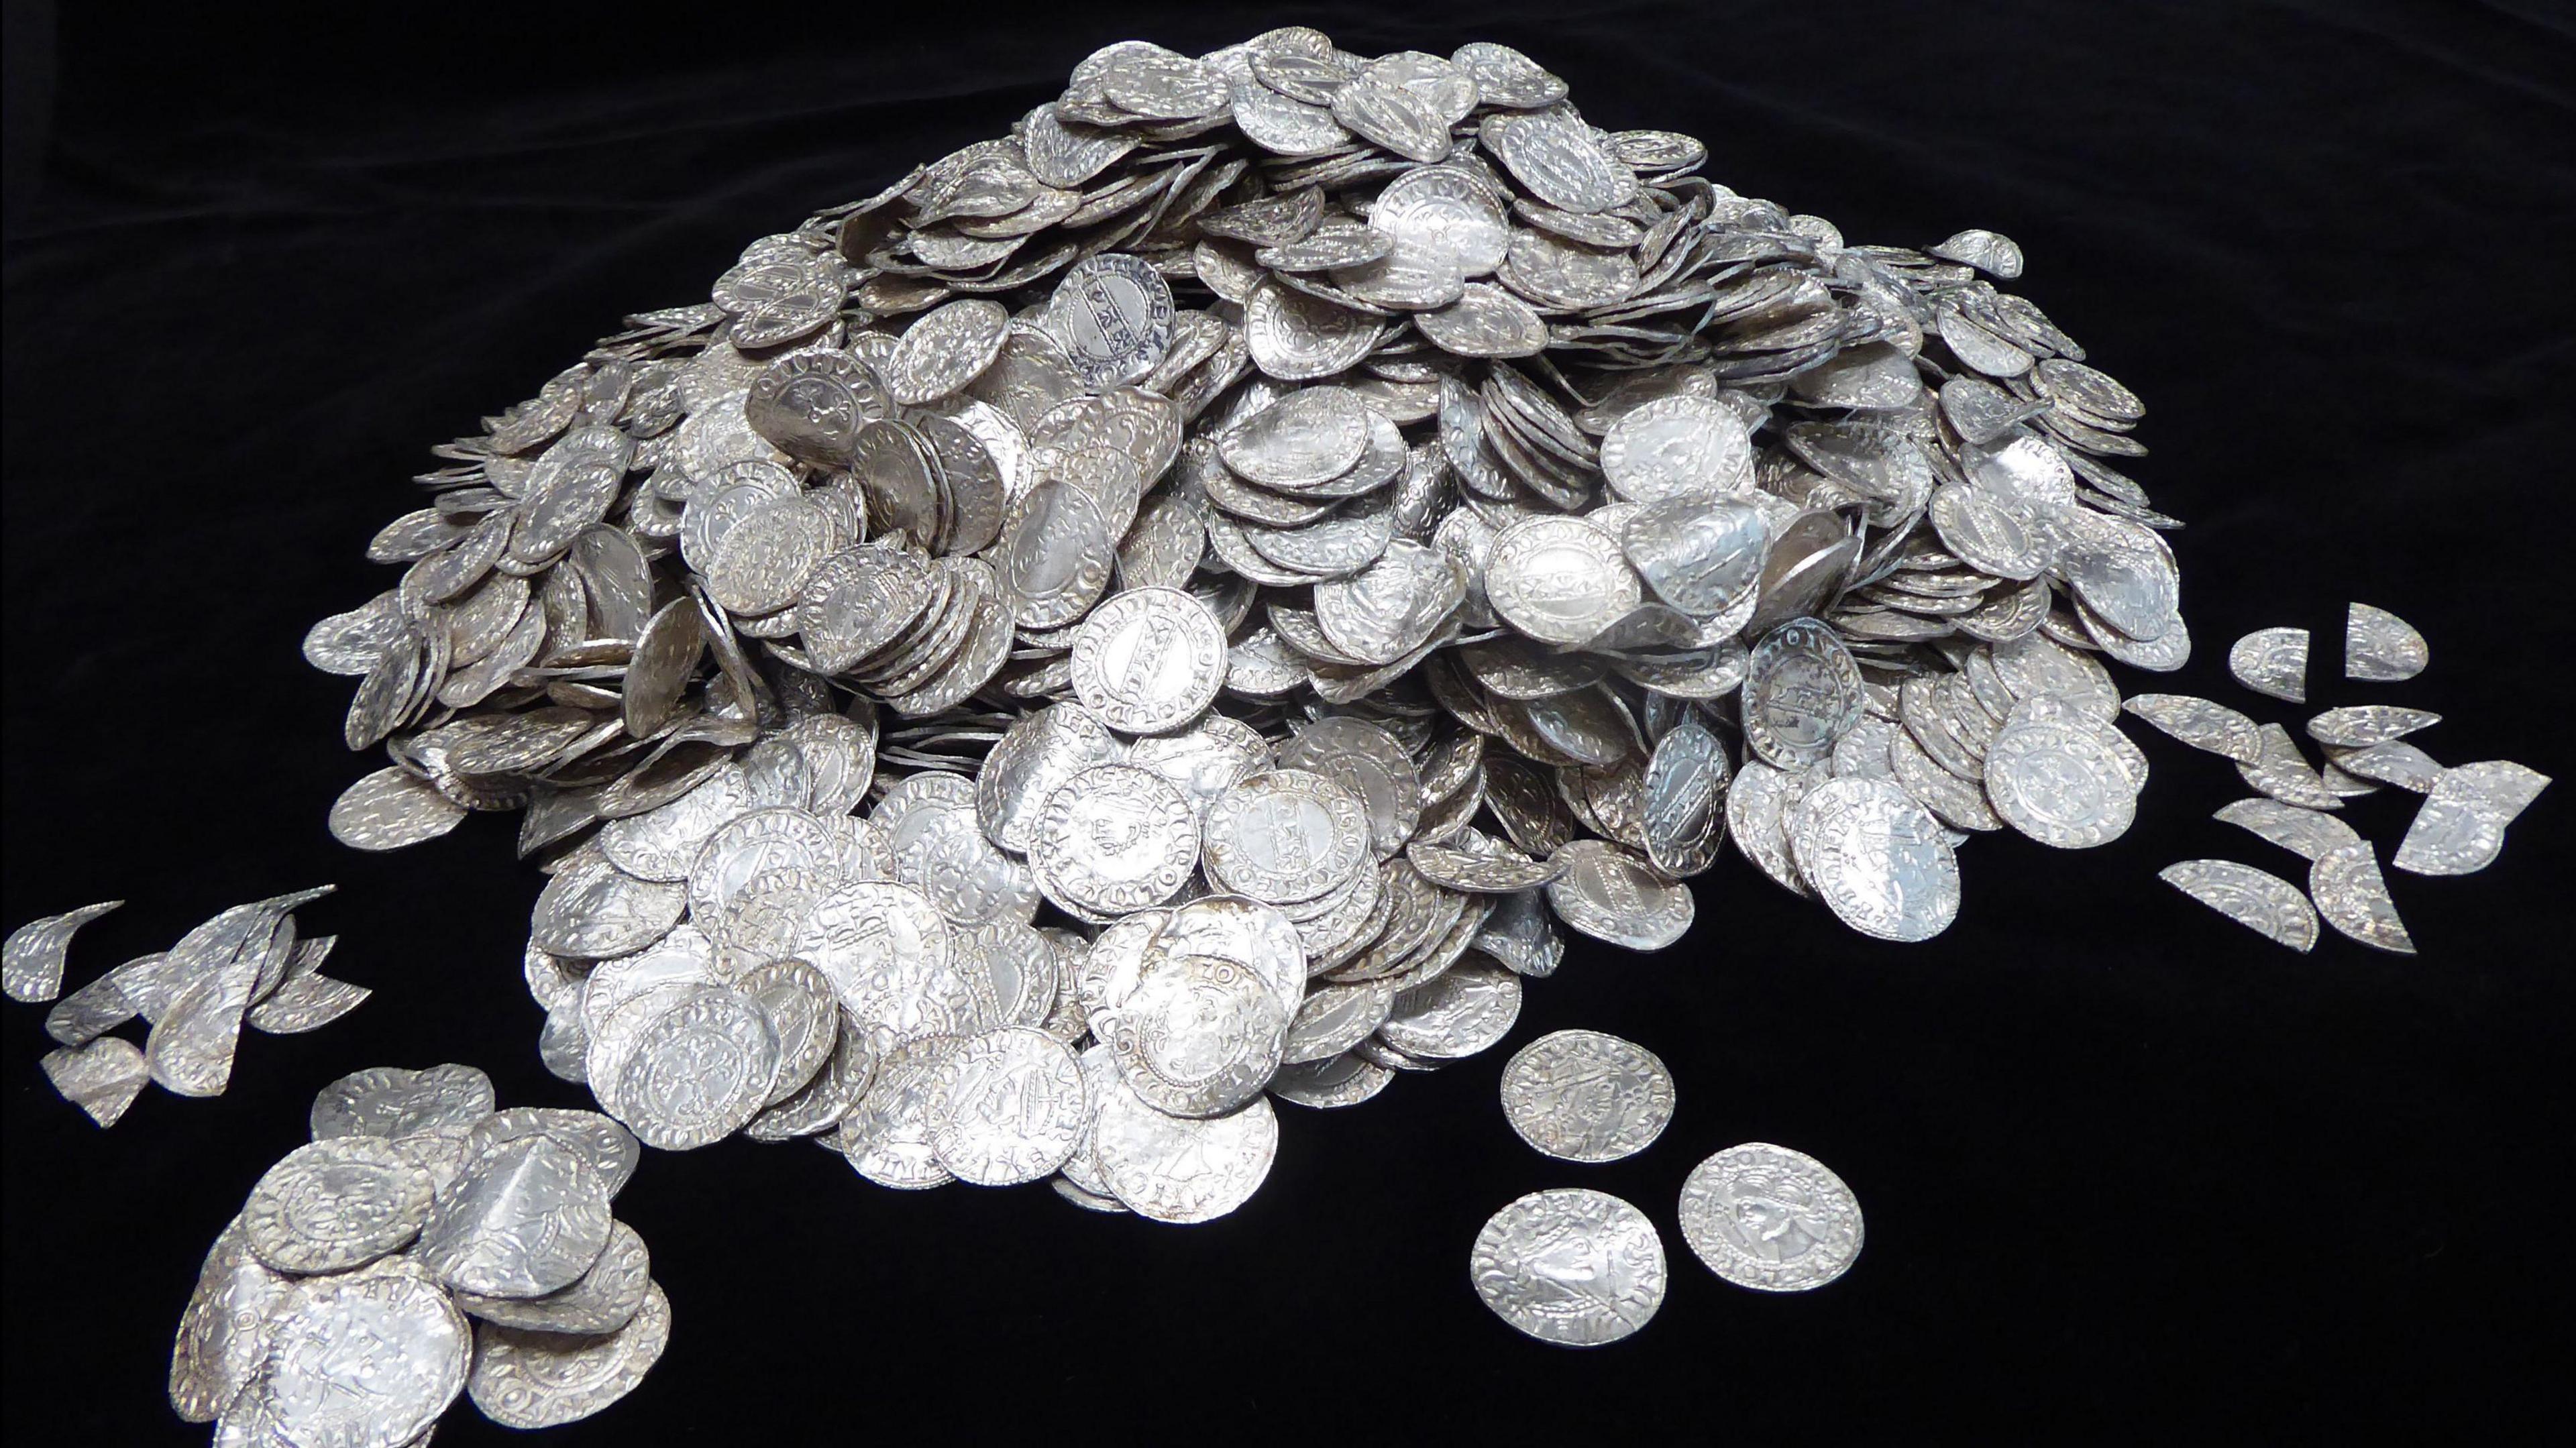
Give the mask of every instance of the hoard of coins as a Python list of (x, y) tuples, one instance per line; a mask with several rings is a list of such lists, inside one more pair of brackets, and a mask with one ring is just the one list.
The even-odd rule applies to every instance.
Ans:
[(1496, 1043), (1564, 952), (1560, 927), (1643, 952), (1685, 937), (1695, 875), (1718, 866), (1814, 898), (1857, 931), (1915, 942), (1952, 922), (1962, 841), (2006, 825), (2058, 847), (2097, 845), (2127, 827), (2144, 774), (2104, 661), (2171, 670), (2188, 652), (2164, 518), (2124, 473), (2141, 404), (2009, 283), (2021, 252), (1985, 230), (1924, 249), (1847, 244), (1832, 224), (1707, 180), (1703, 143), (1674, 132), (1595, 128), (1556, 77), (1507, 46), (1363, 57), (1291, 28), (1194, 59), (1142, 41), (1105, 47), (1011, 129), (749, 245), (701, 303), (641, 314), (422, 475), (429, 499), (369, 546), (401, 581), (306, 640), (316, 665), (360, 678), (346, 742), (391, 756), (334, 808), (334, 831), (361, 849), (431, 838), (474, 810), (525, 810), (520, 847), (545, 870), (524, 975), (546, 1012), (542, 1056), (653, 1147), (813, 1136), (887, 1186), (1047, 1181), (1078, 1206), (1191, 1223), (1231, 1211), (1260, 1185), (1278, 1140), (1271, 1100), (1334, 1108)]

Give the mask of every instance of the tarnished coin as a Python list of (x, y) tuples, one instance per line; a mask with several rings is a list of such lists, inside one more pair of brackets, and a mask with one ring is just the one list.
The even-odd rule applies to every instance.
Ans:
[(1608, 1162), (1634, 1155), (1652, 1143), (1669, 1123), (1674, 1103), (1674, 1081), (1661, 1059), (1637, 1044), (1594, 1030), (1566, 1030), (1549, 1033), (1521, 1048), (1504, 1067), (1500, 1094), (1506, 1119), (1515, 1133), (1540, 1153), (1571, 1162)]
[(1777, 1292), (1813, 1290), (1835, 1280), (1849, 1270), (1863, 1247), (1863, 1218), (1853, 1193), (1836, 1174), (1805, 1153), (1763, 1143), (1748, 1143), (1720, 1151), (1696, 1166), (1684, 1184), (1679, 1210), (1683, 1234), (1692, 1251), (1722, 1280), (1755, 1290)]
[(2297, 886), (2260, 870), (2223, 860), (2190, 860), (2176, 863), (2159, 872), (2159, 878), (2209, 907), (2271, 939), (2304, 954), (2312, 950), (2319, 936), (2318, 916)]
[(1513, 1328), (1542, 1341), (1569, 1347), (1599, 1346), (1625, 1339), (1647, 1323), (1661, 1305), (1666, 1287), (1666, 1261), (1660, 1238), (1644, 1214), (1620, 1198), (1585, 1189), (1556, 1189), (1524, 1195), (1495, 1213), (1478, 1233), (1469, 1261), (1472, 1285), (1490, 1310)]

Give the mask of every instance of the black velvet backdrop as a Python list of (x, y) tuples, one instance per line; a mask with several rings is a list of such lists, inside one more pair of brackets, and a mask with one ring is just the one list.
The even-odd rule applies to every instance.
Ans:
[[(1140, 34), (1192, 52), (1298, 20), (1365, 52), (1507, 40), (1563, 74), (1594, 121), (1699, 134), (1716, 180), (1836, 220), (1853, 240), (1917, 243), (1988, 225), (2028, 248), (2025, 290), (2151, 404), (2138, 475), (2173, 514), (2198, 657), (2169, 686), (2298, 722), (2224, 679), (2226, 642), (2268, 623), (2317, 630), (2316, 702), (2405, 701), (2449, 716), (2420, 742), (2445, 762), (2507, 757), (2569, 777), (2565, 544), (2576, 215), (2576, 41), (2553, 5), (1956, 3), (1067, 7), (1023, 25), (988, 7), (747, 2), (652, 21), (623, 7), (125, 7), (9, 8), (6, 293), (6, 924), (115, 894), (134, 902), (78, 938), (74, 983), (236, 901), (330, 879), (342, 892), (303, 916), (375, 1000), (312, 1036), (246, 1039), (232, 1091), (203, 1103), (152, 1093), (103, 1134), (43, 1085), (38, 1010), (0, 1010), (6, 1138), (5, 1420), (12, 1443), (200, 1442), (160, 1401), (169, 1337), (203, 1249), (333, 1076), (369, 1064), (477, 1063), (512, 1104), (585, 1101), (539, 1068), (517, 961), (537, 884), (495, 818), (400, 856), (359, 857), (326, 838), (323, 809), (362, 770), (336, 742), (349, 685), (302, 667), (303, 627), (387, 584), (359, 549), (414, 493), (426, 445), (523, 396), (629, 310), (698, 300), (746, 240), (1002, 130), (1098, 43)], [(1963, 851), (1967, 904), (1953, 930), (1917, 948), (1864, 941), (1729, 858), (1698, 885), (1698, 928), (1651, 958), (1579, 944), (1501, 1049), (1340, 1114), (1285, 1109), (1277, 1170), (1237, 1216), (1191, 1230), (1078, 1214), (1042, 1189), (886, 1193), (814, 1147), (737, 1144), (649, 1160), (618, 1206), (649, 1243), (677, 1314), (670, 1353), (637, 1395), (560, 1443), (1229, 1440), (2024, 1441), (2567, 1440), (2570, 790), (2545, 794), (2482, 876), (2391, 883), (2423, 956), (2389, 958), (2332, 936), (2306, 959), (2267, 945), (2156, 882), (2169, 861), (2215, 854), (2294, 874), (2300, 862), (2207, 817), (2243, 790), (2227, 765), (2137, 729), (2156, 771), (2132, 834), (2086, 854), (1988, 836)], [(1662, 1315), (1626, 1345), (1576, 1355), (1510, 1334), (1467, 1289), (1467, 1244), (1487, 1214), (1521, 1191), (1580, 1183), (1629, 1196), (1663, 1227), (1674, 1262)], [(1672, 1219), (1680, 1179), (1704, 1153), (1746, 1139), (1811, 1150), (1853, 1183), (1870, 1225), (1858, 1268), (1825, 1292), (1774, 1300), (1721, 1285), (1685, 1253)], [(1680, 1112), (1653, 1150), (1606, 1168), (1545, 1161), (1508, 1134), (1493, 1093), (1510, 1047), (1572, 1024), (1633, 1036), (1675, 1067)], [(2400, 687), (2336, 682), (2342, 604), (2393, 607), (2431, 637), (2431, 671)], [(2412, 813), (2406, 796), (2355, 801), (2347, 816), (2389, 851)], [(441, 1444), (504, 1440), (461, 1405)]]

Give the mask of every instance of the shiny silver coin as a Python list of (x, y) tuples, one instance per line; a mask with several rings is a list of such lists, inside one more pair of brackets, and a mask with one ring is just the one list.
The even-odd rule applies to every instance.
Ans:
[(1812, 1290), (1834, 1281), (1850, 1269), (1862, 1248), (1865, 1228), (1856, 1198), (1839, 1177), (1809, 1155), (1764, 1143), (1747, 1143), (1718, 1152), (1694, 1168), (1682, 1190), (1679, 1212), (1685, 1241), (1706, 1266), (1724, 1281), (1759, 1291), (1780, 1292)]
[(1567, 1030), (1549, 1033), (1521, 1048), (1504, 1067), (1500, 1092), (1506, 1120), (1516, 1134), (1540, 1153), (1566, 1161), (1605, 1162), (1628, 1158), (1652, 1144), (1672, 1118), (1675, 1083), (1661, 1059), (1639, 1045), (1598, 1031)]
[(1666, 1287), (1666, 1261), (1660, 1238), (1645, 1214), (1618, 1198), (1586, 1189), (1555, 1189), (1522, 1196), (1493, 1215), (1478, 1234), (1470, 1256), (1470, 1279), (1481, 1300), (1503, 1321), (1524, 1334), (1560, 1346), (1593, 1347), (1623, 1340), (1645, 1325), (1661, 1306)]

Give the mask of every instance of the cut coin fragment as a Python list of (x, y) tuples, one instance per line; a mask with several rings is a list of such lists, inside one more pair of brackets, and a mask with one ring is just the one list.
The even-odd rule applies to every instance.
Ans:
[(2297, 886), (2260, 870), (2223, 860), (2193, 860), (2176, 863), (2159, 872), (2162, 880), (2248, 928), (2304, 954), (2312, 950), (2318, 938), (2317, 914)]

